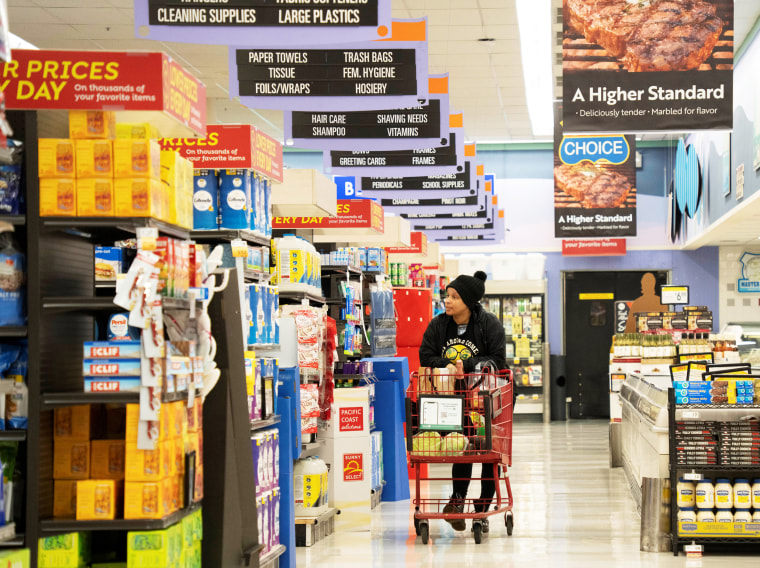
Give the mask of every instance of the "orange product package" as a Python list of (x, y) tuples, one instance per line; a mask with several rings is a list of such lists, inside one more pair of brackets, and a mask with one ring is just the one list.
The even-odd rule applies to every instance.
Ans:
[(123, 480), (125, 476), (125, 461), (126, 445), (124, 440), (93, 440), (91, 443), (91, 461), (90, 472), (92, 477), (98, 479), (106, 479)]
[(98, 110), (71, 110), (69, 113), (69, 136), (73, 139), (111, 139), (115, 137), (115, 112)]
[(154, 450), (139, 450), (136, 443), (127, 442), (126, 446), (125, 461), (125, 479), (128, 481), (156, 481), (164, 478), (163, 471), (164, 465), (163, 458), (166, 446), (163, 442), (159, 442)]
[(60, 438), (54, 439), (54, 452), (53, 475), (54, 479), (85, 479), (89, 478), (90, 459), (90, 443), (89, 441)]
[(113, 179), (109, 178), (79, 178), (77, 181), (77, 216), (114, 216), (113, 184)]
[(53, 516), (56, 518), (67, 518), (72, 519), (76, 517), (77, 489), (78, 480), (54, 480), (54, 497)]
[(116, 518), (120, 492), (119, 487), (122, 482), (114, 480), (85, 480), (77, 482), (77, 497), (76, 516), (77, 520), (111, 520)]
[(115, 216), (142, 217), (148, 217), (159, 218), (161, 202), (161, 181), (147, 178), (121, 178), (117, 177), (114, 181)]
[(129, 481), (125, 483), (124, 506), (124, 519), (159, 519), (172, 514), (171, 505), (172, 501), (171, 494), (171, 487), (167, 480), (162, 479), (157, 481), (145, 482), (133, 482)]
[(75, 178), (41, 178), (39, 181), (40, 195), (40, 216), (73, 216), (77, 215), (76, 182)]
[(113, 140), (87, 140), (79, 139), (75, 141), (76, 151), (76, 172), (77, 178), (100, 177), (113, 178)]
[(53, 177), (75, 177), (76, 173), (76, 158), (75, 141), (71, 139), (47, 139), (43, 138), (38, 140), (38, 173), (40, 178)]
[(160, 146), (156, 140), (142, 139), (116, 139), (114, 143), (114, 174), (116, 178), (122, 178), (139, 177), (160, 180)]

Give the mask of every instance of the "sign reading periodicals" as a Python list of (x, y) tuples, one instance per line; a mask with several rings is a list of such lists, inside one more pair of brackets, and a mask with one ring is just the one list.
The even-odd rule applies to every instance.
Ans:
[(229, 47), (230, 81), (230, 97), (240, 97), (241, 103), (252, 108), (278, 109), (297, 111), (312, 111), (317, 108), (322, 112), (368, 110), (419, 106), (419, 100), (428, 100), (426, 20), (404, 22), (394, 22), (394, 36), (387, 41), (365, 42), (361, 44), (326, 46), (305, 46), (300, 49), (237, 47)]
[(470, 160), (466, 160), (464, 169), (461, 173), (425, 176), (389, 177), (361, 177), (359, 184), (363, 194), (374, 192), (395, 192), (422, 191), (444, 192), (460, 190), (474, 192), (477, 188), (477, 183), (473, 173), (474, 168)]
[(678, 2), (617, 0), (607, 2), (602, 10), (596, 0), (564, 0), (563, 76), (564, 126), (566, 132), (685, 131), (715, 129), (731, 129), (733, 124), (733, 50), (734, 0), (682, 0)]
[(635, 135), (565, 136), (560, 121), (561, 105), (556, 106), (554, 173), (555, 238), (602, 237), (636, 236), (636, 196)]
[(230, 45), (252, 45), (274, 47), (297, 46), (306, 42), (310, 44), (333, 43), (337, 32), (345, 42), (382, 39), (391, 27), (391, 0), (134, 0), (135, 36), (144, 39), (176, 41), (190, 43)]

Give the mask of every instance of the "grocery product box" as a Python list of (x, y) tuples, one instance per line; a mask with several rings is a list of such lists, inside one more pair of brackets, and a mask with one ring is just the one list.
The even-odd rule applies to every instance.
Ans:
[(7, 550), (0, 552), (0, 566), (10, 568), (30, 568), (30, 549), (18, 549), (16, 550)]
[(163, 518), (173, 513), (172, 502), (172, 488), (170, 478), (139, 482), (126, 481), (124, 492), (124, 519), (158, 519)]
[(156, 531), (129, 532), (127, 536), (127, 568), (163, 568), (172, 566), (179, 561), (181, 554), (181, 540), (178, 544), (174, 536), (168, 529)]
[(89, 405), (79, 405), (57, 408), (54, 409), (54, 440), (62, 439), (81, 440), (89, 442), (90, 438), (91, 410)]
[(114, 203), (113, 194), (114, 190), (113, 179), (109, 178), (78, 178), (76, 184), (77, 216), (114, 216)]
[(117, 377), (95, 376), (84, 376), (84, 392), (123, 392), (138, 391), (141, 385), (141, 381), (140, 376), (134, 377)]
[(111, 479), (103, 480), (91, 479), (77, 482), (77, 501), (76, 516), (77, 520), (111, 520), (116, 518), (118, 505), (121, 501), (118, 488), (122, 482)]
[(90, 560), (90, 533), (82, 532), (77, 532), (38, 539), (38, 568), (78, 568), (88, 565)]
[(335, 520), (337, 530), (365, 530), (371, 521), (371, 456), (369, 435), (364, 437), (326, 438), (324, 460), (330, 464), (330, 474), (328, 478), (328, 494), (330, 506), (340, 509), (341, 513)]
[(53, 516), (56, 518), (70, 518), (72, 519), (76, 517), (77, 489), (78, 480), (54, 480), (54, 499)]
[(119, 178), (147, 178), (160, 180), (161, 176), (160, 165), (160, 147), (157, 140), (145, 139), (118, 139), (113, 142), (114, 152), (114, 177)]
[(146, 217), (160, 218), (162, 213), (162, 189), (160, 180), (144, 178), (115, 178), (114, 183), (115, 216)]
[(142, 139), (146, 138), (151, 139), (157, 139), (161, 137), (156, 127), (149, 123), (116, 123), (116, 139), (126, 139), (133, 138)]
[(110, 139), (114, 138), (115, 134), (116, 121), (114, 112), (97, 110), (71, 110), (69, 113), (69, 136), (73, 139)]
[(124, 440), (91, 440), (90, 474), (94, 479), (104, 479), (123, 480), (125, 476), (125, 460), (126, 444)]
[(141, 359), (83, 359), (83, 375), (90, 377), (141, 377)]
[(90, 444), (89, 440), (80, 440), (61, 438), (54, 438), (54, 454), (53, 475), (54, 479), (85, 479), (89, 478), (90, 457)]
[(43, 138), (38, 140), (38, 173), (40, 178), (48, 178), (53, 177), (62, 178), (72, 178), (76, 176), (75, 141), (71, 139), (47, 139)]
[(91, 140), (80, 139), (75, 140), (76, 168), (76, 178), (90, 178), (97, 177), (112, 178), (114, 173), (113, 166), (113, 144), (112, 140)]
[(94, 359), (139, 359), (141, 356), (141, 342), (138, 340), (131, 340), (127, 341), (106, 341), (84, 342), (84, 359)]
[(40, 216), (75, 216), (77, 213), (77, 205), (76, 182), (75, 178), (40, 178), (39, 182), (40, 200)]
[(369, 389), (365, 386), (348, 389), (335, 389), (331, 412), (332, 420), (320, 424), (320, 436), (331, 438), (364, 437), (369, 435), (370, 424), (369, 405)]
[(111, 281), (116, 280), (116, 276), (124, 272), (124, 249), (120, 247), (95, 246), (95, 281)]
[(138, 450), (136, 442), (127, 441), (126, 445), (125, 460), (125, 479), (128, 481), (158, 481), (164, 478), (164, 453), (166, 450), (166, 446), (165, 442), (159, 442), (154, 450)]

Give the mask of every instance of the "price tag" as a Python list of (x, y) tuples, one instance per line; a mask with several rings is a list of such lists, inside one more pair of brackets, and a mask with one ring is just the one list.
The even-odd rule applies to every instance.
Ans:
[(536, 334), (535, 333), (532, 337), (533, 342), (534, 341), (538, 341), (539, 340), (539, 336)]
[(682, 476), (685, 480), (696, 481), (700, 481), (703, 479), (703, 475), (701, 473), (693, 472), (689, 472), (691, 473), (686, 473)]
[(248, 245), (244, 240), (240, 239), (236, 239), (231, 241), (231, 245), (232, 253), (233, 257), (238, 258), (247, 258), (248, 254)]
[(684, 546), (684, 551), (688, 557), (701, 557), (703, 552), (703, 545), (692, 544)]
[(519, 365), (520, 361), (520, 359), (519, 358), (515, 358), (513, 362), (514, 362), (515, 365)]
[(696, 420), (700, 419), (700, 412), (695, 410), (689, 411), (684, 410), (682, 413), (682, 419)]
[(533, 365), (535, 361), (533, 357), (529, 358), (529, 364)]

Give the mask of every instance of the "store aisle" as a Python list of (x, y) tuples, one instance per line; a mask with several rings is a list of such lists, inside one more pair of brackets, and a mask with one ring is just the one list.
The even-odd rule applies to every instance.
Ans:
[[(405, 566), (503, 568), (580, 567), (584, 568), (633, 567), (724, 567), (730, 562), (731, 568), (757, 567), (757, 557), (745, 556), (707, 555), (701, 559), (687, 559), (682, 555), (677, 558), (670, 553), (653, 554), (639, 552), (639, 532), (640, 520), (621, 469), (610, 469), (608, 463), (608, 423), (604, 421), (571, 421), (550, 424), (519, 423), (515, 425), (514, 454), (511, 482), (515, 499), (515, 528), (512, 537), (507, 536), (502, 516), (491, 517), (491, 533), (484, 536), (482, 545), (475, 544), (469, 531), (457, 533), (442, 521), (431, 521), (431, 543), (425, 547), (415, 534), (410, 515), (410, 502), (382, 503), (380, 512), (374, 512), (371, 532), (336, 533), (312, 547), (297, 549), (297, 567), (304, 568), (327, 566), (353, 568), (366, 566), (381, 567)], [(451, 487), (441, 487), (440, 492), (448, 496)]]

